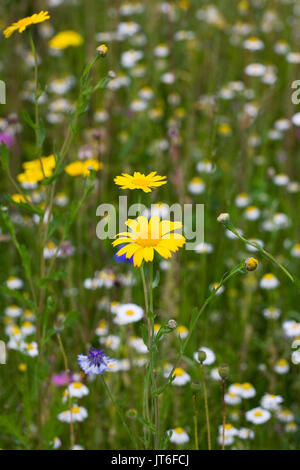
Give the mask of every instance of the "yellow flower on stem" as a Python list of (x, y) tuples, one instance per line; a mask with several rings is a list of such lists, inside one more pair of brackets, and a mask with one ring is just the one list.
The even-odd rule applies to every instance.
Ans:
[(98, 171), (102, 169), (103, 167), (103, 163), (98, 161), (99, 160), (91, 159), (87, 159), (89, 160), (81, 161), (79, 160), (71, 163), (65, 167), (65, 171), (71, 176), (81, 176), (86, 177), (90, 175), (90, 170)]
[(113, 246), (124, 245), (115, 255), (120, 256), (125, 255), (127, 259), (133, 258), (134, 266), (140, 267), (143, 261), (148, 262), (153, 261), (155, 251), (165, 259), (171, 258), (172, 252), (176, 252), (184, 245), (186, 240), (184, 236), (173, 231), (183, 228), (181, 222), (174, 222), (167, 220), (160, 220), (160, 216), (152, 216), (149, 221), (145, 216), (140, 216), (135, 220), (129, 219), (126, 223), (131, 232), (122, 232), (117, 235), (118, 239), (112, 242)]
[(161, 176), (156, 174), (158, 172), (152, 172), (147, 175), (142, 174), (139, 172), (134, 172), (134, 176), (124, 173), (120, 176), (117, 176), (114, 180), (115, 184), (121, 186), (122, 189), (140, 189), (147, 193), (151, 192), (153, 187), (155, 188), (167, 183), (165, 176)]
[(54, 36), (49, 42), (49, 46), (53, 49), (58, 49), (60, 50), (65, 49), (69, 47), (76, 47), (80, 46), (83, 42), (83, 38), (80, 34), (75, 31), (71, 30), (67, 30), (59, 33)]
[(35, 24), (41, 23), (51, 18), (48, 12), (49, 11), (41, 11), (40, 13), (32, 15), (32, 16), (21, 19), (19, 21), (15, 22), (10, 26), (6, 28), (3, 32), (5, 38), (9, 38), (14, 32), (18, 30), (19, 33), (23, 33), (26, 29), (27, 27), (32, 25)]

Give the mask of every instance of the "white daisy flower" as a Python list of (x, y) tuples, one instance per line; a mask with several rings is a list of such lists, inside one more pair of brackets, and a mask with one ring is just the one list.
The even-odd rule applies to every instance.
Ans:
[(274, 289), (280, 285), (279, 281), (276, 277), (276, 276), (271, 273), (266, 273), (260, 281), (260, 287), (263, 289), (271, 290)]
[(22, 333), (24, 336), (28, 336), (33, 334), (36, 330), (36, 328), (30, 321), (26, 321), (22, 323), (21, 328)]
[(131, 337), (129, 340), (129, 344), (139, 353), (141, 354), (149, 352), (148, 351), (148, 349), (144, 342), (142, 338), (135, 337)]
[(266, 70), (266, 68), (263, 64), (257, 63), (253, 63), (246, 66), (245, 71), (246, 75), (253, 77), (261, 77), (265, 74)]
[[(184, 371), (185, 370), (177, 366), (174, 371), (172, 376), (176, 378), (172, 381), (172, 385), (178, 386), (182, 386), (187, 384), (191, 379), (190, 375)], [(164, 367), (164, 377), (168, 377), (173, 368), (171, 365), (168, 365)]]
[(83, 407), (78, 406), (75, 403), (71, 409), (71, 411), (69, 410), (64, 411), (58, 414), (58, 418), (61, 422), (65, 422), (70, 423), (72, 418), (73, 423), (74, 422), (81, 422), (87, 418), (88, 414), (87, 410)]
[(257, 220), (260, 216), (260, 211), (257, 207), (253, 206), (248, 206), (244, 212), (244, 215), (247, 220), (253, 221)]
[(208, 254), (213, 252), (213, 245), (208, 243), (203, 242), (196, 245), (194, 249), (196, 253), (201, 254)]
[(119, 325), (124, 325), (139, 321), (143, 318), (144, 314), (144, 310), (139, 306), (135, 304), (131, 303), (127, 303), (129, 304), (122, 304), (116, 308), (116, 315), (113, 322)]
[(245, 415), (247, 420), (254, 424), (262, 424), (269, 420), (271, 416), (271, 414), (268, 410), (264, 410), (263, 408), (258, 407), (251, 410), (247, 411)]
[(21, 350), (27, 355), (31, 357), (36, 357), (38, 354), (38, 346), (36, 342), (33, 342), (29, 343), (22, 343), (21, 346)]
[(277, 410), (280, 408), (280, 404), (283, 402), (283, 398), (281, 396), (277, 395), (266, 393), (262, 398), (260, 402), (261, 407), (268, 410)]
[(15, 318), (20, 316), (22, 313), (22, 308), (21, 308), (16, 305), (11, 305), (5, 308), (5, 315), (6, 315), (11, 318)]
[(276, 412), (276, 415), (279, 421), (287, 423), (293, 422), (294, 420), (294, 415), (290, 410), (286, 409), (282, 410), (280, 410)]
[(281, 309), (271, 306), (272, 307), (264, 308), (262, 312), (262, 313), (264, 317), (268, 319), (272, 319), (275, 320), (279, 318), (281, 314)]
[(19, 278), (11, 276), (7, 279), (6, 284), (8, 288), (13, 290), (16, 289), (21, 289), (23, 286), (23, 281)]
[(121, 65), (125, 68), (131, 68), (136, 65), (137, 62), (142, 59), (144, 54), (143, 53), (142, 51), (132, 49), (122, 53), (121, 58)]
[(240, 395), (241, 397), (245, 399), (251, 398), (255, 396), (256, 394), (255, 388), (249, 383), (247, 382), (245, 383), (240, 384), (240, 391), (235, 393), (241, 394)]
[(226, 393), (224, 398), (226, 403), (229, 405), (236, 405), (240, 403), (241, 403), (241, 397), (235, 393), (229, 392), (227, 393)]
[(300, 336), (300, 322), (297, 322), (293, 320), (285, 320), (282, 325), (284, 332), (285, 336), (288, 338), (293, 338), (299, 336)]
[(288, 361), (285, 359), (279, 359), (276, 363), (274, 367), (274, 371), (279, 374), (281, 375), (285, 374), (289, 371), (290, 367)]
[(205, 190), (205, 184), (201, 177), (195, 177), (193, 178), (192, 178), (188, 185), (188, 190), (191, 194), (196, 195), (202, 194)]
[(118, 336), (114, 335), (110, 335), (106, 337), (100, 337), (99, 340), (100, 344), (102, 344), (109, 348), (113, 350), (117, 350), (119, 346), (120, 342), (120, 338)]
[(243, 44), (244, 48), (247, 49), (251, 51), (256, 51), (261, 50), (264, 48), (264, 44), (263, 41), (255, 37), (251, 37), (247, 39), (246, 39)]
[(169, 430), (171, 431), (170, 442), (171, 442), (178, 445), (184, 444), (188, 442), (189, 442), (189, 438), (188, 434), (184, 431), (184, 429), (180, 427), (176, 427), (175, 429)]
[(89, 390), (87, 386), (82, 383), (78, 381), (74, 381), (76, 382), (72, 382), (66, 390), (66, 394), (68, 394), (69, 393), (71, 397), (81, 398), (89, 394)]
[(210, 365), (214, 363), (216, 359), (216, 357), (213, 351), (210, 349), (206, 347), (200, 347), (194, 354), (194, 359), (198, 362), (200, 362), (198, 358), (198, 351), (204, 351), (206, 354), (206, 358), (203, 362), (204, 365)]

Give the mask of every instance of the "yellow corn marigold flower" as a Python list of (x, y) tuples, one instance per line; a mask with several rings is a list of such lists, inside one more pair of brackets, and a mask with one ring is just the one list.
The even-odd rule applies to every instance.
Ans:
[(18, 370), (21, 372), (26, 372), (27, 368), (27, 365), (24, 363), (20, 363), (18, 366)]
[(12, 200), (17, 203), (25, 203), (27, 202), (26, 198), (21, 194), (17, 193), (12, 195)]
[(82, 176), (86, 177), (89, 176), (90, 172), (91, 169), (95, 171), (100, 171), (103, 167), (103, 163), (98, 161), (99, 160), (91, 159), (87, 159), (89, 160), (81, 161), (76, 161), (71, 163), (65, 167), (65, 171), (71, 176)]
[(76, 47), (80, 46), (83, 42), (83, 38), (80, 34), (75, 31), (71, 30), (67, 30), (59, 33), (52, 38), (49, 42), (49, 46), (54, 49), (65, 49), (69, 47)]
[(147, 193), (152, 192), (152, 188), (158, 187), (162, 185), (167, 183), (164, 176), (156, 175), (157, 171), (149, 173), (148, 175), (141, 174), (140, 172), (134, 172), (134, 176), (124, 173), (120, 176), (117, 176), (114, 180), (115, 184), (121, 186), (122, 189), (140, 189)]
[(14, 32), (18, 30), (19, 33), (23, 33), (26, 29), (27, 27), (32, 25), (35, 24), (41, 23), (51, 18), (48, 12), (49, 11), (41, 11), (40, 13), (32, 15), (33, 16), (23, 18), (16, 22), (15, 22), (10, 26), (6, 28), (3, 32), (5, 38), (9, 38)]
[(183, 228), (181, 222), (174, 222), (166, 220), (161, 221), (159, 216), (152, 216), (149, 221), (145, 216), (140, 216), (135, 220), (129, 219), (126, 223), (131, 232), (122, 232), (117, 235), (118, 239), (112, 242), (113, 246), (123, 245), (116, 255), (121, 256), (126, 255), (127, 260), (133, 257), (133, 263), (135, 267), (140, 267), (143, 261), (148, 262), (153, 261), (155, 251), (165, 259), (171, 258), (173, 252), (177, 252), (179, 248), (185, 244), (185, 237), (173, 231)]

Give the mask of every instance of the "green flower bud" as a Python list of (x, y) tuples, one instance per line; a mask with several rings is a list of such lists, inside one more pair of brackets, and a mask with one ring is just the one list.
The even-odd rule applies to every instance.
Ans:
[(228, 379), (229, 375), (229, 366), (225, 364), (220, 366), (219, 366), (218, 370), (220, 377), (224, 380)]
[(206, 352), (201, 350), (199, 351), (198, 352), (198, 359), (200, 363), (202, 363), (206, 360), (207, 356)]

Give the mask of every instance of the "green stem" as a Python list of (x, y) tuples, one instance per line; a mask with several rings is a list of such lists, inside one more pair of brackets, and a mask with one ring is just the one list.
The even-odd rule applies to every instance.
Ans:
[(206, 382), (203, 369), (203, 364), (201, 363), (200, 365), (201, 377), (203, 388), (203, 393), (205, 409), (206, 422), (207, 430), (208, 446), (208, 450), (211, 450), (211, 435), (210, 424), (209, 411), (208, 404), (207, 391)]
[(197, 399), (196, 393), (193, 393), (193, 403), (194, 415), (193, 417), (194, 421), (194, 425), (195, 443), (195, 450), (199, 450), (198, 431), (198, 417), (197, 402), (196, 397)]
[(70, 414), (70, 440), (71, 448), (72, 450), (75, 444), (74, 431), (73, 417), (72, 410), (72, 398), (69, 389), (69, 383), (70, 371), (67, 358), (63, 344), (61, 337), (59, 333), (57, 333), (57, 337), (60, 349), (63, 357), (65, 370), (66, 375), (68, 383), (68, 399)]
[(226, 416), (226, 412), (225, 393), (225, 379), (222, 379), (222, 418), (223, 416), (222, 423), (222, 450), (225, 450), (225, 434)]
[(139, 448), (137, 441), (127, 425), (125, 417), (123, 412), (119, 406), (114, 398), (110, 389), (105, 380), (103, 375), (101, 375), (102, 382), (112, 403), (116, 410), (121, 420), (123, 425), (131, 439), (134, 445), (135, 450), (138, 450)]
[(170, 373), (164, 386), (154, 392), (157, 394), (161, 394), (168, 386), (171, 383), (174, 372), (182, 358), (184, 354), (186, 348), (195, 329), (200, 317), (206, 308), (214, 298), (221, 287), (228, 281), (237, 274), (245, 272), (244, 267), (244, 260), (242, 260), (240, 264), (233, 269), (226, 275), (224, 275), (219, 284), (212, 292), (206, 300), (198, 312), (197, 316), (193, 321), (190, 328), (189, 333), (182, 346), (181, 351)]
[(295, 279), (289, 271), (277, 260), (268, 252), (263, 248), (261, 247), (259, 243), (253, 242), (252, 242), (241, 235), (230, 222), (230, 224), (228, 221), (224, 222), (224, 226), (240, 239), (243, 243), (251, 246), (257, 249), (262, 255), (263, 256), (274, 264), (278, 266), (290, 280), (294, 283)]

